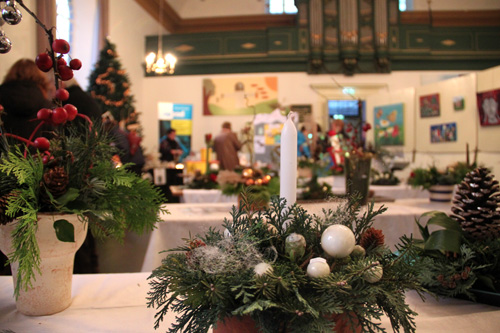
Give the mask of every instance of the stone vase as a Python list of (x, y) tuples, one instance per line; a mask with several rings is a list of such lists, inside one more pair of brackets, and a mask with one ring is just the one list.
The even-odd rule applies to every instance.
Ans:
[(434, 185), (429, 188), (429, 197), (430, 201), (435, 202), (450, 202), (452, 199), (455, 185)]
[[(18, 311), (26, 315), (35, 316), (50, 315), (64, 310), (70, 305), (72, 300), (71, 295), (73, 270), (75, 253), (83, 243), (87, 234), (87, 224), (79, 221), (77, 215), (67, 214), (62, 215), (52, 214), (38, 214), (38, 228), (36, 232), (36, 238), (40, 252), (40, 274), (35, 271), (35, 278), (32, 282), (32, 286), (27, 289), (21, 288), (16, 303)], [(63, 242), (57, 239), (53, 224), (60, 219), (66, 220), (74, 226), (75, 234), (75, 242)], [(13, 251), (13, 247), (11, 235), (18, 222), (14, 221), (5, 225), (0, 225), (0, 250), (7, 255)], [(18, 268), (18, 263), (14, 261), (11, 265), (13, 279), (15, 287)]]
[(361, 205), (366, 204), (369, 196), (370, 175), (371, 165), (372, 156), (366, 157), (359, 157), (355, 157), (345, 158), (346, 190), (346, 194), (349, 196), (359, 196)]

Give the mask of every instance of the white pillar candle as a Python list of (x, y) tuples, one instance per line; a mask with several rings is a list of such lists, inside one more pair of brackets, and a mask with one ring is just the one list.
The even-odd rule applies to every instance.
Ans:
[(280, 198), (285, 198), (287, 203), (287, 207), (292, 206), (296, 201), (297, 164), (297, 131), (294, 123), (292, 120), (292, 112), (290, 112), (281, 132), (281, 145), (280, 152), (281, 150), (280, 163)]

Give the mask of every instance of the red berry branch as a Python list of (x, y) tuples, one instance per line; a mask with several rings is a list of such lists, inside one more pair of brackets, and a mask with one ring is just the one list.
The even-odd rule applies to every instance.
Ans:
[(53, 109), (43, 108), (37, 112), (37, 118), (40, 122), (27, 140), (18, 136), (4, 132), (5, 136), (11, 137), (24, 142), (27, 146), (24, 152), (26, 158), (28, 146), (33, 146), (40, 151), (45, 151), (49, 150), (50, 146), (49, 140), (44, 137), (40, 137), (32, 141), (37, 132), (45, 123), (54, 126), (62, 125), (69, 121), (73, 121), (77, 116), (83, 118), (92, 126), (91, 120), (85, 115), (79, 114), (77, 108), (71, 104), (67, 104), (63, 106), (62, 102), (69, 99), (69, 92), (65, 89), (59, 86), (59, 80), (63, 81), (67, 81), (73, 78), (73, 70), (79, 70), (82, 66), (82, 62), (78, 59), (72, 59), (68, 65), (63, 56), (69, 53), (70, 49), (69, 43), (63, 39), (55, 39), (52, 31), (53, 27), (49, 29), (44, 23), (40, 21), (36, 15), (26, 6), (22, 0), (17, 0), (17, 3), (33, 17), (38, 25), (42, 28), (48, 37), (49, 45), (49, 49), (39, 54), (36, 58), (35, 62), (38, 68), (44, 72), (49, 72), (52, 68), (54, 72), (54, 81), (56, 89), (54, 102), (57, 106)]

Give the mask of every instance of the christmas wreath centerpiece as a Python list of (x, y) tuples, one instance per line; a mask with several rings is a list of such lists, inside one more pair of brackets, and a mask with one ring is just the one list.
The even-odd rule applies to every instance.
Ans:
[[(279, 178), (275, 173), (266, 168), (264, 169), (247, 167), (243, 168), (239, 168), (234, 171), (223, 170), (219, 172), (217, 181), (220, 185), (223, 195), (230, 196), (234, 195), (239, 196), (245, 192), (247, 199), (257, 207), (263, 207), (267, 206), (272, 196), (279, 194)], [(241, 197), (237, 201), (241, 202)]]
[(323, 211), (323, 216), (313, 216), (296, 204), (287, 209), (285, 200), (272, 197), (270, 208), (252, 213), (244, 203), (239, 208), (233, 207), (232, 218), (224, 221), (225, 231), (212, 230), (188, 240), (185, 246), (173, 249), (149, 278), (151, 287), (147, 306), (157, 308), (155, 328), (159, 327), (168, 312), (176, 312), (176, 321), (169, 327), (169, 332), (206, 332), (214, 325), (214, 332), (239, 318), (245, 323), (251, 322), (262, 332), (325, 332), (340, 329), (340, 322), (335, 320), (340, 315), (349, 332), (362, 331), (369, 332), (384, 331), (379, 322), (382, 315), (388, 315), (394, 330), (415, 331), (414, 313), (405, 302), (405, 291), (409, 289), (423, 291), (417, 279), (418, 266), (413, 263), (415, 259), (410, 249), (396, 256), (385, 246), (382, 232), (371, 227), (374, 217), (384, 212), (384, 206), (375, 211), (371, 203), (362, 215), (357, 201), (343, 202)]
[[(452, 214), (448, 215), (442, 212), (435, 211), (426, 213), (417, 222), (423, 240), (405, 240), (406, 245), (402, 248), (418, 251), (418, 264), (424, 268), (419, 274), (422, 284), (429, 290), (439, 295), (451, 297), (460, 296), (474, 300), (489, 292), (491, 294), (481, 301), (494, 302), (495, 298), (492, 293), (497, 293), (495, 305), (500, 305), (498, 301), (498, 294), (500, 290), (500, 263), (498, 256), (500, 249), (500, 197), (499, 184), (487, 168), (480, 167), (469, 172), (460, 183), (452, 203)], [(429, 219), (424, 227), (420, 221), (423, 217)], [(430, 231), (429, 226), (440, 226), (439, 230)]]

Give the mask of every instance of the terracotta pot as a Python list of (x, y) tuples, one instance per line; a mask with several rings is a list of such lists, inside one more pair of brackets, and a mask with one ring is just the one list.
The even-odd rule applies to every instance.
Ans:
[(429, 197), (430, 201), (437, 202), (450, 202), (452, 199), (455, 185), (434, 185), (429, 188)]
[[(81, 223), (76, 215), (67, 214), (63, 215), (49, 214), (39, 214), (36, 236), (41, 258), (40, 269), (41, 274), (35, 271), (35, 278), (32, 282), (32, 286), (26, 290), (22, 287), (16, 303), (18, 311), (26, 315), (37, 316), (54, 314), (67, 308), (71, 303), (71, 297), (72, 279), (75, 254), (84, 241), (87, 233), (87, 223)], [(75, 242), (61, 242), (57, 238), (52, 224), (59, 219), (64, 219), (73, 224), (75, 231)], [(14, 221), (6, 225), (0, 225), (0, 250), (6, 255), (12, 252), (12, 240), (11, 235), (18, 222)], [(15, 286), (18, 267), (18, 263), (14, 261), (11, 265), (13, 280)]]
[[(237, 317), (233, 317), (225, 318), (224, 322), (220, 321), (217, 323), (217, 327), (213, 327), (213, 333), (258, 333), (259, 331), (254, 320), (249, 316)], [(362, 327), (360, 326), (356, 316), (353, 313), (352, 318), (350, 318), (344, 313), (330, 316), (331, 320), (335, 321), (336, 324), (335, 329), (335, 333), (358, 333), (362, 332)], [(354, 326), (355, 324), (354, 330), (351, 324), (351, 319), (352, 319)]]
[(217, 326), (213, 328), (213, 333), (236, 333), (234, 332), (243, 333), (258, 333), (259, 331), (256, 326), (255, 322), (250, 316), (246, 316), (240, 317), (235, 316), (233, 317), (229, 317), (224, 320), (217, 323)]

